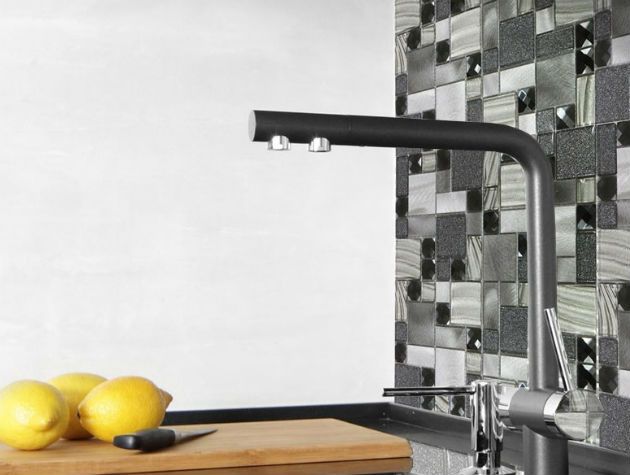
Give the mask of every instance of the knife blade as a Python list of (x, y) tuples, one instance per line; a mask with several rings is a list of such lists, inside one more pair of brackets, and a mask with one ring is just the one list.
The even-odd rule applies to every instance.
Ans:
[(120, 448), (130, 450), (139, 450), (143, 452), (149, 452), (158, 450), (172, 446), (179, 443), (213, 433), (218, 429), (207, 429), (195, 431), (179, 431), (171, 429), (159, 428), (142, 430), (134, 433), (115, 436), (113, 440), (113, 445)]

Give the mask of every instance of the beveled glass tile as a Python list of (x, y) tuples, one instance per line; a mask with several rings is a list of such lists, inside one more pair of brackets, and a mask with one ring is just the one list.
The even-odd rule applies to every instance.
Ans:
[(630, 34), (625, 36), (612, 39), (612, 65), (624, 65), (630, 63)]
[(398, 239), (396, 242), (396, 278), (399, 280), (403, 280), (418, 279), (420, 276), (420, 241), (409, 239)]
[(612, 44), (610, 40), (598, 40), (595, 45), (593, 54), (594, 58), (594, 65), (598, 68), (607, 66), (611, 64), (612, 58)]
[(575, 29), (576, 47), (581, 48), (591, 46), (594, 44), (594, 25), (593, 20), (589, 20), (575, 25)]
[(597, 195), (599, 199), (603, 201), (608, 201), (616, 198), (617, 192), (617, 176), (603, 176), (605, 177), (600, 177), (597, 183)]
[(481, 21), (480, 8), (476, 8), (458, 15), (451, 18), (451, 53), (453, 57), (457, 57), (476, 52), (481, 49)]
[(498, 44), (498, 18), (497, 3), (495, 0), (494, 2), (484, 3), (483, 8), (483, 49), (497, 48)]
[(617, 390), (619, 385), (618, 372), (618, 368), (614, 367), (606, 366), (600, 366), (597, 376), (598, 378), (598, 387), (601, 392), (612, 394), (617, 394)]
[(514, 127), (516, 126), (516, 102), (514, 93), (510, 93), (497, 96), (484, 98), (484, 121), (492, 123), (507, 125)]
[(518, 110), (520, 114), (534, 112), (536, 108), (535, 101), (535, 87), (528, 87), (530, 88), (521, 89), (517, 91), (517, 98)]
[(593, 72), (595, 68), (594, 63), (594, 51), (593, 47), (589, 47), (576, 51), (576, 74), (580, 75), (584, 74), (588, 74)]
[(465, 84), (463, 80), (459, 82), (450, 84), (443, 86), (436, 87), (436, 118), (439, 120), (452, 120), (465, 121), (465, 103), (466, 98), (465, 91)]
[(436, 64), (442, 64), (446, 62), (450, 59), (450, 42), (447, 38), (447, 40), (443, 40), (436, 43), (436, 57), (435, 55)]
[(585, 19), (593, 16), (593, 0), (555, 0), (556, 16), (556, 24), (559, 25), (566, 24)]
[(435, 18), (435, 8), (434, 1), (430, 0), (421, 0), (420, 16), (420, 20), (423, 25), (428, 24), (433, 22)]
[(450, 4), (451, 14), (452, 16), (462, 13), (466, 10), (466, 4), (465, 0), (450, 0)]
[(414, 280), (408, 281), (407, 290), (407, 301), (416, 301), (420, 300), (422, 293), (422, 286), (420, 280)]
[[(435, 261), (431, 259), (423, 259), (421, 263), (421, 274), (423, 282), (433, 279), (435, 275)], [(425, 299), (424, 290), (424, 286), (423, 289), (423, 301), (431, 301), (430, 296)]]
[(520, 164), (516, 163), (503, 163), (501, 166), (501, 207), (503, 208), (523, 206), (525, 205), (525, 178), (523, 170)]
[(435, 173), (423, 173), (409, 176), (409, 196), (408, 215), (422, 215), (435, 213), (436, 209), (436, 200), (435, 185), (436, 177)]
[(483, 95), (484, 97), (496, 95), (499, 93), (499, 73), (493, 73), (491, 74), (484, 74), (482, 78), (483, 90)]
[(484, 234), (491, 235), (496, 235), (499, 231), (500, 221), (500, 217), (498, 212), (494, 210), (490, 210), (483, 213), (483, 228)]
[(597, 385), (596, 380), (596, 366), (583, 364), (578, 363), (577, 382), (578, 388), (591, 390), (594, 391)]
[[(438, 303), (436, 306), (436, 324), (441, 325), (446, 325), (450, 324), (450, 319), (451, 315), (450, 310), (450, 304), (446, 303)], [(450, 302), (450, 295), (449, 300)]]
[(512, 68), (502, 69), (500, 73), (500, 86), (501, 92), (509, 92), (535, 86), (535, 67), (534, 63), (529, 63), (524, 65)]
[(473, 54), (466, 57), (467, 70), (466, 74), (467, 78), (474, 78), (480, 76), (482, 67), (481, 66), (481, 54), (482, 53), (478, 52)]
[(458, 325), (481, 325), (481, 284), (476, 282), (453, 282), (451, 285), (451, 323)]
[(537, 91), (537, 107), (541, 109), (575, 102), (575, 55), (571, 53), (536, 62)]
[(397, 34), (404, 32), (419, 25), (420, 21), (420, 9), (419, 0), (395, 0), (395, 26)]
[(558, 287), (558, 317), (562, 331), (572, 333), (577, 333), (583, 335), (595, 335), (597, 332), (596, 294), (594, 285), (580, 285), (560, 284)]
[(594, 123), (595, 115), (595, 87), (594, 74), (582, 76), (577, 78), (577, 85), (576, 94), (577, 98), (576, 117), (576, 124), (578, 127), (586, 125), (590, 125)]
[(577, 202), (580, 203), (595, 202), (595, 177), (589, 177), (587, 178), (581, 178), (576, 180), (577, 188)]
[(625, 147), (630, 146), (630, 121), (625, 121), (617, 123), (617, 132), (616, 134), (617, 138), (616, 143), (617, 147)]
[(409, 31), (406, 35), (406, 43), (408, 50), (412, 50), (416, 49), (420, 46), (421, 36), (421, 31), (420, 27), (416, 27)]
[(575, 117), (575, 105), (569, 103), (569, 105), (558, 107), (556, 109), (556, 128), (557, 130), (573, 128), (575, 125), (576, 120)]
[(536, 33), (537, 35), (553, 30), (555, 27), (555, 11), (553, 5), (552, 6), (544, 9), (538, 10), (536, 13)]
[[(576, 225), (578, 230), (591, 230), (595, 229), (596, 225), (596, 208), (594, 203), (589, 203), (587, 204), (582, 204), (577, 206), (576, 211)], [(578, 255), (580, 254), (578, 248)]]

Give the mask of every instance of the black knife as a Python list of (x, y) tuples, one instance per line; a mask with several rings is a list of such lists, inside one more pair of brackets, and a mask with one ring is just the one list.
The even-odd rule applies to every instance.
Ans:
[(170, 429), (160, 428), (152, 429), (142, 430), (134, 433), (115, 436), (113, 440), (113, 445), (120, 448), (131, 450), (139, 450), (143, 452), (149, 452), (158, 450), (172, 446), (181, 442), (189, 440), (213, 433), (218, 429), (209, 429), (194, 431), (178, 431)]

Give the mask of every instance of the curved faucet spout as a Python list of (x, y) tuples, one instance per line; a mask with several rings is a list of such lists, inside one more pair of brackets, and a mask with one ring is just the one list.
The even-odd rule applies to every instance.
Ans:
[[(484, 123), (359, 116), (267, 111), (251, 111), (249, 125), (249, 134), (252, 141), (267, 141), (278, 135), (285, 136), (293, 143), (310, 143), (314, 137), (326, 137), (330, 144), (356, 146), (425, 148), (495, 151), (510, 155), (523, 167), (526, 179), (528, 250), (529, 315), (528, 324), (529, 387), (534, 392), (557, 391), (559, 378), (555, 353), (545, 316), (545, 309), (556, 308), (556, 252), (553, 175), (551, 165), (538, 143), (526, 133), (508, 126)], [(528, 452), (525, 462), (526, 474), (555, 475), (568, 473), (567, 444), (565, 440), (554, 439), (525, 429), (524, 444)]]

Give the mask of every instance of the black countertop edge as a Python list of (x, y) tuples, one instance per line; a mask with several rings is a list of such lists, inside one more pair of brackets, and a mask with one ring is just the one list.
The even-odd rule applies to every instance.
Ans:
[[(397, 435), (414, 441), (465, 453), (470, 451), (470, 423), (468, 419), (390, 403), (359, 403), (357, 404), (342, 404), (299, 406), (243, 408), (207, 410), (171, 411), (166, 414), (163, 424), (168, 425), (265, 421), (263, 420), (285, 420), (311, 418), (336, 418)], [(571, 465), (571, 475), (603, 474), (610, 475), (628, 475), (630, 471), (630, 455), (590, 445), (570, 442), (569, 448)], [(504, 442), (503, 459), (513, 465), (522, 465), (522, 453), (521, 434), (514, 432), (506, 431)]]

